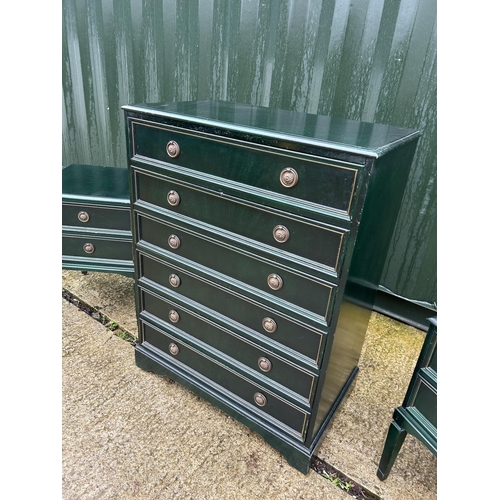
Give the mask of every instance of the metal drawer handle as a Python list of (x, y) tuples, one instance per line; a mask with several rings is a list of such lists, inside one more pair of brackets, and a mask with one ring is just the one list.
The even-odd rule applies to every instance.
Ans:
[(84, 223), (88, 222), (90, 218), (88, 213), (85, 211), (80, 211), (77, 216), (79, 221)]
[(277, 328), (277, 324), (272, 318), (268, 317), (267, 317), (263, 319), (262, 324), (263, 327), (265, 331), (269, 333), (273, 333), (275, 332)]
[(172, 158), (179, 156), (180, 152), (180, 148), (177, 142), (173, 141), (169, 141), (166, 146), (166, 151), (168, 155)]
[(267, 398), (261, 393), (255, 393), (254, 396), (254, 401), (257, 405), (262, 407), (266, 405), (267, 403)]
[(280, 174), (280, 181), (283, 186), (287, 188), (290, 188), (296, 185), (298, 181), (298, 173), (292, 168), (288, 167), (284, 169), (283, 169), (281, 173)]
[(179, 353), (180, 350), (176, 343), (170, 343), (168, 348), (170, 353), (175, 356)]
[(181, 281), (178, 275), (174, 274), (171, 274), (169, 277), (169, 281), (170, 285), (174, 287), (178, 287), (181, 283)]
[(283, 280), (279, 275), (275, 274), (270, 274), (267, 279), (267, 283), (270, 288), (274, 290), (278, 290), (282, 288), (283, 284)]
[(174, 190), (170, 190), (167, 195), (167, 199), (168, 203), (172, 206), (177, 206), (180, 202), (180, 197), (178, 193)]
[(286, 227), (281, 225), (277, 225), (273, 230), (273, 236), (275, 240), (279, 243), (284, 243), (289, 240), (290, 235), (289, 231)]
[(169, 318), (172, 323), (177, 323), (180, 319), (180, 317), (177, 311), (173, 310), (170, 310), (168, 316), (169, 314)]
[(272, 364), (270, 360), (264, 357), (262, 357), (258, 359), (258, 365), (260, 369), (264, 372), (269, 372), (272, 368)]
[(178, 236), (174, 235), (170, 235), (168, 239), (168, 242), (169, 246), (173, 249), (177, 249), (180, 247), (181, 243), (181, 242)]
[(83, 245), (83, 249), (86, 253), (90, 254), (94, 252), (95, 250), (95, 248), (93, 244), (91, 243), (86, 243)]

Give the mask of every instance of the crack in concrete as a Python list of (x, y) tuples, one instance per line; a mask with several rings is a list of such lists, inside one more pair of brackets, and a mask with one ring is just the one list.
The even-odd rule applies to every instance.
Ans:
[(116, 336), (135, 346), (136, 341), (137, 339), (129, 332), (123, 328), (113, 320), (98, 310), (97, 307), (91, 305), (85, 302), (68, 290), (63, 287), (62, 293), (62, 297), (70, 303), (89, 316), (103, 325)]
[(383, 500), (381, 497), (370, 491), (328, 463), (316, 456), (313, 456), (310, 466), (311, 470), (312, 470), (331, 482), (335, 485), (354, 498), (361, 500), (363, 499), (370, 500)]

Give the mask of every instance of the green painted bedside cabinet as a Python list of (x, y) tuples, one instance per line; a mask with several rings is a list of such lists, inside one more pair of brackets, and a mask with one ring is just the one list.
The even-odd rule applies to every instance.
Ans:
[(132, 239), (130, 215), (130, 199), (127, 169), (74, 164), (62, 169), (62, 269), (119, 273), (128, 276), (134, 276), (134, 268), (132, 254)]
[(135, 277), (139, 338), (136, 348), (137, 366), (172, 378), (259, 433), (297, 469), (306, 474), (314, 452), (326, 428), (356, 377), (358, 359), (420, 132), (388, 126), (226, 102), (201, 101), (124, 106), (129, 161)]
[(402, 405), (394, 410), (393, 421), (390, 426), (380, 461), (377, 475), (381, 480), (385, 480), (390, 472), (408, 432), (421, 441), (437, 457), (437, 317), (429, 319), (430, 325)]

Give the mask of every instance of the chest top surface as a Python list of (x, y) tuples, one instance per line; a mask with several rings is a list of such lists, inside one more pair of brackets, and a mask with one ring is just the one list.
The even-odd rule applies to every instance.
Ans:
[(196, 123), (217, 135), (222, 130), (235, 133), (252, 142), (260, 142), (267, 137), (277, 138), (287, 141), (341, 150), (376, 158), (407, 142), (416, 139), (421, 133), (417, 131), (394, 126), (357, 121), (328, 116), (303, 113), (224, 101), (188, 101), (162, 103), (129, 105), (123, 106), (123, 110), (134, 113), (145, 113), (156, 117)]
[(123, 168), (107, 167), (90, 165), (72, 164), (63, 169), (62, 174), (62, 189), (63, 199), (68, 200), (82, 198), (89, 201), (97, 199), (115, 199), (122, 200), (128, 203), (130, 198), (128, 176), (127, 169)]

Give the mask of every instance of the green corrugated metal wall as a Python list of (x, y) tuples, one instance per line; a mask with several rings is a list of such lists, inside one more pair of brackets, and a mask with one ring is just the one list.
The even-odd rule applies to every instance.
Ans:
[(122, 104), (131, 103), (202, 99), (221, 99), (417, 128), (423, 131), (383, 276), (383, 287), (404, 298), (432, 307), (436, 299), (436, 0), (92, 0), (63, 0), (62, 61), (63, 85), (63, 166), (75, 163), (125, 167), (126, 153)]

